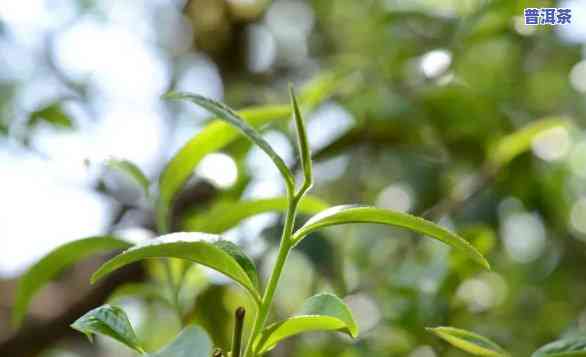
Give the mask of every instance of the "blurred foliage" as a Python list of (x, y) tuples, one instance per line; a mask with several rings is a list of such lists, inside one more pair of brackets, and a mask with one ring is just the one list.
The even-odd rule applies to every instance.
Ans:
[[(327, 144), (314, 148), (316, 187), (320, 199), (330, 203), (363, 202), (390, 208), (402, 207), (418, 214), (432, 212), (437, 220), (467, 237), (490, 261), (494, 270), (488, 273), (444, 247), (402, 231), (371, 225), (329, 229), (304, 242), (288, 264), (277, 298), (277, 318), (298, 310), (303, 297), (328, 289), (346, 297), (362, 330), (360, 338), (353, 344), (339, 342), (346, 337), (317, 334), (291, 339), (271, 353), (275, 356), (412, 356), (464, 356), (424, 330), (428, 326), (456, 326), (489, 337), (516, 356), (526, 356), (549, 341), (586, 334), (586, 202), (586, 166), (584, 76), (572, 79), (583, 60), (583, 43), (567, 42), (556, 28), (522, 26), (524, 7), (563, 6), (564, 2), (492, 0), (335, 0), (282, 0), (253, 2), (258, 7), (245, 8), (244, 1), (191, 0), (181, 10), (196, 33), (189, 51), (205, 56), (215, 63), (221, 76), (225, 101), (235, 107), (286, 102), (286, 82), (301, 82), (327, 71), (345, 76), (333, 99), (315, 111), (335, 107), (333, 126), (343, 126), (341, 115), (351, 117), (351, 126), (341, 134), (319, 123), (321, 116), (314, 114), (308, 126), (308, 137), (329, 136)], [(42, 94), (26, 91), (30, 84), (0, 70), (0, 140), (26, 143), (44, 123), (76, 129), (76, 119), (62, 105), (62, 92), (51, 93), (52, 102), (28, 97)], [(225, 347), (229, 340), (231, 310), (248, 302), (243, 294), (214, 277), (211, 283), (201, 283), (201, 272), (181, 298), (193, 302), (189, 317), (208, 328), (216, 344)], [(222, 150), (236, 161), (238, 181), (230, 187), (215, 186), (210, 200), (192, 200), (198, 180), (192, 180), (182, 194), (191, 220), (222, 202), (239, 200), (259, 180), (250, 163), (250, 145), (240, 139)], [(562, 116), (570, 125), (529, 138), (526, 146), (495, 171), (487, 170), (501, 139), (541, 119)], [(137, 328), (138, 337), (157, 348), (180, 329), (177, 323), (155, 298), (138, 306), (143, 318)], [(282, 221), (273, 219), (261, 232), (242, 229), (240, 238), (255, 255), (262, 273), (270, 269)], [(93, 112), (99, 99), (89, 84), (60, 74), (49, 52), (33, 60), (45, 65), (74, 98), (69, 100)], [(277, 55), (269, 67), (256, 71), (246, 61), (254, 44), (247, 31), (283, 27), (274, 37)], [(169, 54), (170, 87), (174, 87), (185, 70), (181, 55)], [(170, 128), (180, 131), (182, 119), (194, 115), (180, 107), (167, 106)], [(100, 10), (99, 1), (78, 1), (76, 19)], [(291, 141), (290, 128), (283, 120), (270, 128)], [(3, 22), (0, 10), (0, 44), (11, 37), (11, 26)], [(309, 25), (307, 34), (290, 30)], [(263, 36), (255, 46), (270, 46)], [(153, 230), (153, 221), (140, 224)]]

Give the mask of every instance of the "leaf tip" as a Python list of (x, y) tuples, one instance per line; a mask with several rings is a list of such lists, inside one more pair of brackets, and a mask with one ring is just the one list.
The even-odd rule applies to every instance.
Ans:
[(181, 98), (181, 93), (173, 91), (169, 91), (171, 92), (164, 93), (161, 97), (162, 100), (177, 100)]

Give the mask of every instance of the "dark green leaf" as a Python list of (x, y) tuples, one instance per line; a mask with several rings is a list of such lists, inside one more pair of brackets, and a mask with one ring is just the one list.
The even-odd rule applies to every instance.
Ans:
[(40, 121), (44, 121), (52, 125), (63, 128), (72, 128), (72, 121), (69, 115), (65, 113), (62, 107), (62, 103), (58, 101), (49, 104), (33, 112), (29, 116), (28, 125), (33, 126), (40, 122)]
[[(216, 204), (203, 214), (189, 216), (185, 220), (183, 224), (184, 229), (190, 231), (196, 231), (212, 233), (221, 233), (236, 226), (245, 219), (262, 213), (274, 211), (286, 211), (288, 205), (288, 201), (286, 197), (277, 197), (274, 198), (234, 202), (221, 202)], [(305, 196), (301, 201), (299, 207), (299, 212), (306, 214), (314, 214), (326, 209), (329, 205), (317, 198), (309, 196)]]
[(304, 332), (321, 331), (338, 331), (343, 332), (353, 337), (358, 336), (358, 328), (350, 310), (344, 302), (333, 294), (322, 293), (307, 299), (299, 315), (271, 325), (264, 330), (255, 344), (256, 351), (260, 354), (264, 354), (276, 346), (281, 340)]
[(509, 355), (504, 349), (497, 344), (483, 336), (464, 330), (451, 327), (437, 327), (426, 329), (456, 347), (473, 355), (491, 357), (505, 357)]
[(91, 279), (93, 283), (116, 270), (124, 266), (140, 260), (151, 258), (177, 258), (192, 261), (206, 266), (224, 274), (234, 280), (246, 289), (257, 302), (261, 299), (254, 283), (249, 276), (250, 271), (245, 270), (232, 255), (216, 244), (221, 237), (203, 233), (172, 233), (144, 242), (133, 247), (113, 258), (100, 267), (93, 275)]
[(158, 352), (147, 355), (150, 357), (210, 357), (212, 352), (212, 343), (207, 333), (201, 328), (195, 325), (191, 325), (186, 328), (179, 334), (175, 340)]
[(564, 339), (552, 342), (543, 346), (533, 353), (531, 357), (575, 357), (586, 356), (586, 337), (581, 337), (577, 338), (572, 338)]
[(13, 322), (16, 326), (20, 324), (35, 293), (63, 270), (78, 261), (98, 253), (119, 249), (125, 249), (132, 245), (125, 241), (114, 237), (104, 236), (87, 238), (67, 243), (57, 248), (48, 254), (30, 268), (20, 279), (17, 291), (15, 305), (13, 315)]
[(220, 248), (234, 258), (238, 264), (242, 267), (252, 282), (254, 287), (258, 289), (259, 287), (258, 276), (255, 264), (241, 249), (239, 246), (229, 241), (223, 240), (219, 240), (213, 244)]
[(70, 327), (81, 332), (88, 336), (91, 342), (93, 334), (99, 334), (108, 336), (136, 351), (142, 354), (144, 351), (140, 345), (133, 329), (124, 311), (120, 307), (104, 305), (89, 312), (74, 322)]
[(384, 224), (408, 229), (413, 231), (436, 239), (445, 243), (466, 254), (471, 258), (481, 264), (485, 268), (490, 269), (490, 265), (482, 255), (471, 245), (464, 239), (457, 235), (434, 223), (418, 217), (404, 213), (372, 207), (346, 205), (329, 208), (313, 217), (307, 222), (294, 234), (293, 239), (294, 244), (298, 244), (305, 236), (318, 229), (329, 226), (353, 223), (371, 223)]

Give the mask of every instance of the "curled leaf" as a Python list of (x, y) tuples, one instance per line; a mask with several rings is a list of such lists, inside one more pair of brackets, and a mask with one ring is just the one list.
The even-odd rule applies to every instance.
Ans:
[(293, 236), (293, 243), (297, 244), (306, 236), (316, 230), (324, 227), (343, 224), (356, 223), (371, 223), (384, 224), (407, 229), (436, 239), (458, 250), (477, 262), (487, 269), (490, 269), (490, 265), (482, 255), (470, 244), (463, 238), (432, 222), (406, 213), (366, 206), (344, 205), (330, 208), (313, 217), (304, 224)]
[(136, 351), (142, 354), (144, 351), (140, 345), (126, 314), (121, 308), (109, 305), (104, 305), (90, 311), (73, 323), (70, 327), (85, 334), (91, 341), (94, 334), (99, 334), (108, 336)]
[(231, 278), (247, 290), (257, 303), (260, 298), (255, 282), (257, 278), (251, 278), (251, 274), (257, 274), (249, 259), (249, 263), (241, 265), (244, 259), (242, 257), (243, 253), (235, 254), (235, 249), (227, 249), (228, 244), (218, 243), (220, 237), (213, 234), (195, 233), (174, 233), (162, 236), (139, 244), (114, 257), (101, 266), (93, 275), (91, 279), (93, 283), (122, 267), (141, 260), (152, 258), (176, 258), (183, 259), (198, 263), (213, 269)]

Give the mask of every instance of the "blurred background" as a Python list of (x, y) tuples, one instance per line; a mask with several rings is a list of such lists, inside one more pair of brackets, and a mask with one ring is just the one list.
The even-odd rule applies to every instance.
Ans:
[[(316, 185), (311, 193), (330, 204), (365, 203), (426, 216), (464, 235), (492, 261), (493, 271), (488, 273), (444, 246), (401, 230), (372, 225), (346, 226), (317, 233), (292, 255), (278, 293), (274, 317), (285, 316), (297, 310), (305, 297), (322, 290), (336, 291), (352, 307), (361, 328), (361, 337), (353, 342), (343, 336), (317, 333), (290, 340), (272, 352), (272, 356), (396, 356), (423, 357), (464, 355), (424, 331), (425, 326), (452, 325), (487, 335), (518, 356), (527, 356), (536, 348), (559, 337), (586, 334), (586, 59), (586, 5), (583, 1), (439, 0), (6, 0), (0, 2), (0, 298), (0, 356), (11, 357), (129, 356), (128, 352), (105, 338), (91, 344), (67, 325), (117, 292), (117, 302), (127, 309), (140, 338), (152, 349), (166, 342), (180, 328), (174, 316), (164, 305), (120, 291), (151, 273), (157, 276), (157, 264), (136, 267), (99, 286), (91, 286), (87, 278), (105, 257), (95, 257), (70, 268), (36, 297), (22, 329), (14, 330), (9, 323), (18, 276), (34, 262), (61, 243), (110, 231), (136, 241), (155, 236), (152, 211), (131, 182), (101, 165), (109, 156), (133, 161), (155, 182), (168, 159), (210, 120), (208, 113), (193, 106), (160, 101), (160, 95), (172, 89), (194, 92), (223, 101), (235, 108), (288, 102), (287, 85), (291, 82), (300, 88), (311, 79), (334, 73), (339, 78), (333, 95), (305, 116), (315, 160)], [(175, 205), (177, 220), (197, 219), (217, 203), (279, 196), (285, 191), (277, 172), (265, 155), (242, 139), (203, 160)], [(241, 290), (203, 269), (193, 268), (183, 298), (192, 304), (192, 318), (211, 330), (215, 344), (227, 345), (232, 310), (246, 299)], [(251, 217), (225, 236), (244, 245), (266, 277), (271, 266), (283, 219), (277, 212)], [(492, 150), (502, 138), (538, 120), (554, 117), (570, 124), (545, 131), (531, 140), (529, 149), (497, 168), (489, 165)], [(525, 27), (523, 9), (529, 7), (571, 7), (572, 25)], [(281, 120), (264, 129), (264, 135), (292, 167), (296, 162), (292, 126)]]

